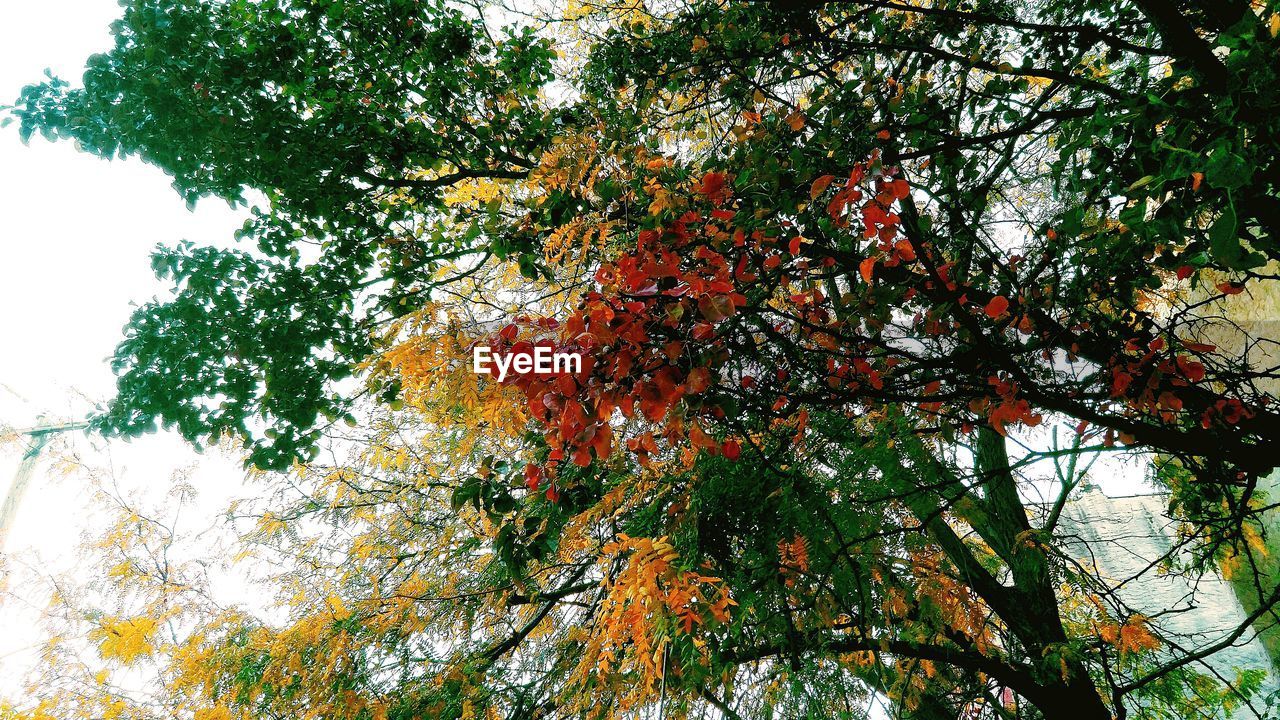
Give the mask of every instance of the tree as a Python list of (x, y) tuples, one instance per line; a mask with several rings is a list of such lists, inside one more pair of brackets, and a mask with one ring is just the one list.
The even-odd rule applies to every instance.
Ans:
[[(149, 3), (128, 8), (112, 52), (93, 58), (82, 90), (56, 80), (26, 89), (15, 110), (24, 133), (73, 138), (92, 152), (137, 154), (171, 172), (185, 196), (263, 194), (266, 205), (244, 229), (258, 251), (161, 250), (155, 267), (176, 279), (176, 298), (141, 308), (117, 354), (121, 390), (98, 427), (132, 434), (162, 420), (195, 440), (230, 432), (250, 443), (252, 462), (278, 470), (314, 448), (324, 425), (356, 407), (346, 378), (364, 367), (367, 387), (427, 444), (371, 441), (356, 465), (312, 481), (276, 531), (317, 514), (335, 528), (361, 525), (366, 545), (341, 545), (348, 564), (300, 563), (336, 574), (343, 611), (317, 632), (330, 596), (309, 587), (305, 650), (241, 622), (183, 652), (226, 654), (206, 699), (262, 712), (338, 712), (338, 688), (394, 715), (607, 716), (666, 701), (683, 713), (705, 703), (724, 715), (834, 716), (875, 691), (917, 717), (1111, 717), (1135, 711), (1193, 716), (1252, 699), (1257, 672), (1218, 688), (1196, 665), (1221, 647), (1176, 637), (1070, 556), (1056, 522), (1079, 481), (1068, 469), (1044, 508), (1027, 502), (1031, 473), (1043, 463), (1126, 448), (1153, 456), (1187, 536), (1157, 564), (1199, 574), (1221, 559), (1256, 569), (1262, 515), (1272, 507), (1256, 485), (1277, 464), (1276, 367), (1254, 361), (1258, 335), (1229, 352), (1208, 342), (1216, 300), (1275, 285), (1275, 13), (1243, 3), (843, 4), (697, 3), (661, 11), (609, 5), (553, 22), (495, 8), (393, 0), (356, 11), (343, 3)], [(542, 343), (584, 354), (582, 373), (493, 383), (457, 373), (475, 342), (510, 352)], [(1252, 621), (1275, 616), (1275, 585), (1255, 571)], [(407, 575), (422, 542), (441, 546), (439, 576)], [(1045, 423), (1075, 429), (1071, 445), (1046, 447)], [(416, 615), (379, 625), (385, 604)], [(323, 647), (350, 664), (309, 662)]]

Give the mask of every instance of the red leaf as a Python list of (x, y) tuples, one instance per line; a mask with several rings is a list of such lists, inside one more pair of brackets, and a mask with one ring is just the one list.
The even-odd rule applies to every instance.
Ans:
[(788, 248), (791, 255), (799, 255), (802, 242), (804, 238), (800, 236), (795, 236), (790, 240)]
[(706, 172), (694, 189), (714, 204), (718, 205), (726, 199), (728, 194), (726, 188), (726, 177), (723, 173), (715, 172)]
[(1199, 382), (1205, 377), (1205, 366), (1198, 362), (1189, 360), (1184, 356), (1179, 355), (1176, 359), (1176, 365), (1183, 376), (1192, 382)]
[(736, 440), (730, 439), (723, 442), (721, 449), (725, 458), (734, 461), (738, 460), (741, 454), (741, 446)]
[(711, 386), (710, 371), (705, 367), (694, 368), (690, 373), (687, 380), (687, 384), (690, 391), (694, 393), (702, 393)]
[[(717, 323), (727, 318), (729, 316), (723, 312), (723, 308), (719, 306), (711, 296), (704, 296), (698, 300), (699, 311), (706, 320), (713, 323)], [(730, 310), (733, 310), (730, 304)]]
[(1185, 280), (1195, 273), (1195, 267), (1188, 265), (1180, 266), (1176, 271), (1177, 280)]
[(555, 387), (562, 395), (569, 396), (576, 394), (577, 390), (577, 385), (574, 379), (571, 375), (561, 375), (555, 382)]
[(993, 319), (997, 319), (1004, 315), (1007, 311), (1009, 306), (1009, 300), (1002, 296), (996, 296), (989, 301), (984, 310), (986, 315)]
[(1183, 340), (1180, 343), (1188, 350), (1199, 353), (1210, 353), (1216, 351), (1217, 347), (1211, 344), (1194, 342)]
[(708, 323), (699, 323), (692, 328), (691, 336), (696, 340), (703, 341), (709, 339), (714, 336), (715, 332), (714, 327)]

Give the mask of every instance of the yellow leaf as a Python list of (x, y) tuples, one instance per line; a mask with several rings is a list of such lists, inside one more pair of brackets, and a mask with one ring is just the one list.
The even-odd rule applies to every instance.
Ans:
[(125, 664), (130, 664), (139, 657), (150, 654), (154, 649), (151, 643), (151, 639), (155, 633), (157, 626), (156, 620), (145, 617), (123, 619), (107, 618), (103, 620), (94, 634), (99, 643), (99, 651), (104, 659), (116, 659)]
[(1258, 530), (1255, 526), (1246, 524), (1243, 528), (1243, 535), (1248, 545), (1252, 551), (1263, 557), (1269, 556), (1269, 551), (1264, 540)]

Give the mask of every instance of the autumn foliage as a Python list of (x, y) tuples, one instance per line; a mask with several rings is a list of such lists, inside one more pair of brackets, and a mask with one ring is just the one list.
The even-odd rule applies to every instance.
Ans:
[[(137, 153), (171, 171), (183, 192), (234, 198), (253, 188), (266, 199), (242, 231), (253, 250), (178, 247), (158, 252), (154, 266), (177, 290), (137, 311), (116, 359), (121, 392), (95, 426), (127, 435), (168, 423), (194, 441), (233, 437), (261, 472), (262, 496), (237, 507), (229, 528), (243, 556), (269, 566), (267, 610), (216, 606), (188, 575), (156, 565), (174, 534), (115, 533), (98, 549), (133, 559), (129, 593), (64, 600), (96, 661), (75, 666), (56, 698), (85, 685), (105, 704), (117, 675), (153, 671), (156, 694), (111, 717), (408, 719), (413, 718), (849, 717), (876, 701), (913, 720), (1201, 717), (1264, 706), (1265, 670), (1220, 666), (1225, 648), (1272, 623), (1280, 596), (1264, 568), (1280, 427), (1274, 335), (1234, 322), (1240, 300), (1274, 290), (1280, 251), (1273, 187), (1280, 158), (1276, 11), (1267, 4), (1028, 3), (713, 3), (569, 5), (559, 17), (498, 19), (469, 7), (423, 3), (145, 3), (126, 9), (114, 51), (96, 58), (81, 90), (56, 81), (28, 88), (15, 111), (24, 132), (74, 139), (98, 154)], [(1165, 494), (1171, 541), (1129, 577), (1115, 577), (1073, 507), (1123, 456)], [(1252, 617), (1210, 639), (1178, 626), (1218, 567), (1250, 578)], [(582, 355), (581, 371), (496, 377), (470, 371), (479, 346), (510, 355), (543, 347)], [(1134, 586), (1186, 581), (1178, 608), (1152, 608)]]

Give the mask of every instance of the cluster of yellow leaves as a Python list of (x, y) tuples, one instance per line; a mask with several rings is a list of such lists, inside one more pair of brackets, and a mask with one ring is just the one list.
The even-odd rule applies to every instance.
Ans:
[[(535, 205), (543, 201), (553, 191), (581, 197), (591, 196), (604, 171), (603, 163), (621, 167), (613, 156), (603, 155), (596, 139), (588, 133), (556, 137), (548, 150), (544, 152), (525, 184)], [(573, 218), (559, 227), (551, 228), (543, 242), (543, 254), (548, 263), (576, 266), (588, 261), (600, 260), (618, 223), (592, 214)]]
[(484, 204), (500, 199), (509, 191), (513, 183), (511, 181), (480, 178), (473, 178), (451, 185), (442, 198), (445, 205), (451, 207)]
[(929, 681), (937, 675), (937, 668), (933, 662), (926, 660), (903, 658), (895, 662), (896, 669), (893, 675), (896, 679), (888, 692), (890, 698), (909, 711), (917, 710), (930, 685)]
[[(692, 634), (695, 628), (711, 621), (723, 623), (729, 621), (729, 609), (736, 604), (718, 579), (677, 567), (679, 555), (666, 538), (634, 538), (620, 533), (617, 541), (605, 545), (603, 555), (606, 562), (627, 555), (626, 564), (609, 585), (598, 615), (598, 625), (589, 638), (574, 678), (580, 682), (606, 684), (626, 678), (620, 698), (620, 709), (624, 710), (641, 705), (652, 698), (666, 672), (668, 647), (675, 633)], [(701, 642), (695, 637), (693, 643), (701, 648)]]
[(612, 229), (617, 223), (609, 222), (590, 223), (578, 217), (556, 229), (549, 234), (544, 244), (544, 257), (550, 263), (577, 263), (592, 257), (598, 258), (606, 248)]
[[(217, 692), (218, 685), (226, 679), (225, 671), (264, 661), (260, 676), (254, 684), (237, 693), (240, 702), (257, 703), (272, 687), (276, 709), (306, 720), (370, 718), (385, 717), (387, 700), (363, 692), (354, 692), (345, 680), (352, 672), (352, 665), (366, 650), (353, 634), (334, 625), (335, 620), (350, 612), (338, 600), (336, 609), (303, 614), (293, 623), (278, 629), (259, 627), (243, 632), (245, 618), (231, 613), (207, 629), (228, 631), (229, 635), (194, 634), (170, 651), (172, 677), (169, 689), (175, 696), (191, 698), (196, 720), (230, 720), (243, 714), (223, 703)], [(286, 687), (292, 688), (287, 697), (279, 696), (277, 690)], [(242, 634), (243, 640), (232, 642), (226, 640)]]
[(156, 649), (152, 642), (157, 629), (157, 622), (154, 618), (146, 617), (118, 618), (114, 617), (107, 617), (100, 620), (98, 629), (92, 635), (98, 643), (100, 653), (104, 659), (115, 660), (127, 665), (139, 658), (150, 654)]
[(916, 596), (928, 598), (946, 626), (971, 638), (980, 651), (985, 652), (994, 646), (993, 627), (993, 614), (967, 584), (961, 582), (951, 573), (946, 571), (941, 555), (935, 551), (917, 551), (912, 553), (912, 575), (917, 578)]
[[(1257, 523), (1250, 521), (1240, 525), (1241, 537), (1244, 541), (1245, 549), (1230, 543), (1224, 543), (1224, 553), (1217, 567), (1225, 580), (1234, 580), (1242, 570), (1252, 572), (1251, 564), (1264, 561), (1271, 556), (1271, 548), (1261, 532)], [(1257, 510), (1258, 501), (1254, 500), (1250, 502), (1252, 510)], [(1270, 482), (1275, 483), (1280, 479), (1272, 478)], [(1224, 500), (1224, 510), (1228, 510)]]
[(1100, 624), (1097, 630), (1099, 636), (1105, 641), (1115, 646), (1123, 657), (1157, 649), (1160, 645), (1159, 641), (1149, 629), (1147, 617), (1139, 614), (1131, 615), (1123, 624), (1108, 622)]
[(569, 0), (564, 9), (564, 19), (571, 21), (578, 21), (590, 19), (602, 19), (612, 24), (645, 27), (652, 23), (653, 16), (649, 11), (645, 0)]
[(482, 428), (490, 439), (516, 438), (523, 432), (527, 423), (524, 407), (515, 390), (487, 381), (471, 370), (471, 347), (476, 338), (466, 333), (456, 318), (447, 318), (444, 323), (436, 323), (434, 308), (429, 308), (406, 319), (396, 330), (409, 327), (411, 336), (384, 354), (383, 361), (390, 370), (399, 374), (403, 390), (402, 399), (426, 422), (437, 427), (452, 427), (466, 430), (469, 437)]
[(0, 720), (57, 720), (56, 716), (52, 714), (56, 709), (51, 702), (46, 700), (39, 703), (29, 710), (21, 710), (8, 703), (0, 703)]
[(645, 184), (645, 191), (652, 199), (647, 209), (649, 215), (659, 215), (669, 210), (675, 209), (680, 206), (680, 198), (659, 182), (657, 178), (649, 178)]
[(555, 137), (549, 149), (543, 153), (536, 168), (530, 174), (528, 182), (534, 190), (567, 192), (582, 198), (594, 192), (595, 185), (601, 174), (601, 168), (599, 164), (600, 152), (596, 139), (587, 132)]

